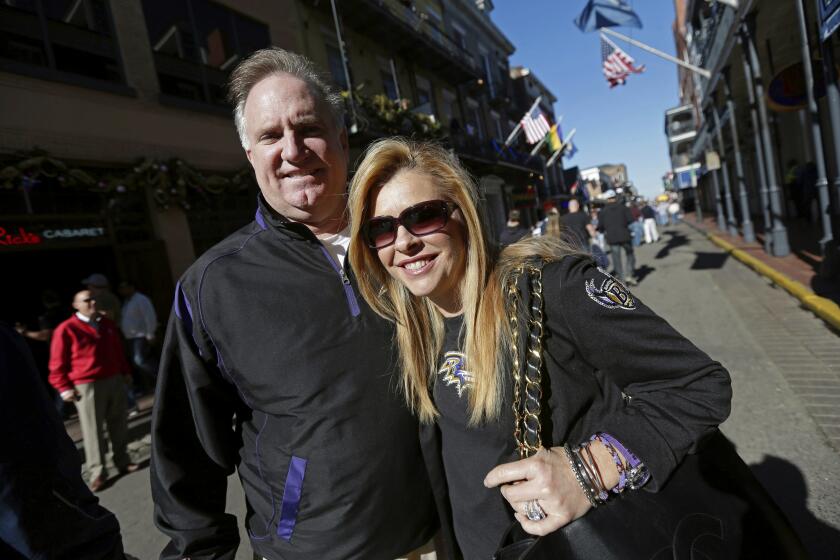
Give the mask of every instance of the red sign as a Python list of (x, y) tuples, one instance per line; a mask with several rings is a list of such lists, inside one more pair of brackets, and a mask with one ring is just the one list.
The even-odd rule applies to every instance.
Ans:
[(9, 232), (0, 225), (0, 246), (27, 245), (37, 245), (42, 243), (42, 237), (34, 233), (28, 232), (22, 227), (17, 228), (17, 232)]

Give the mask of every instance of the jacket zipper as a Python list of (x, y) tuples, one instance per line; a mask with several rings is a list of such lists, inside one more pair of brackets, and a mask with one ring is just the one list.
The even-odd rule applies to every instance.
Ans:
[(343, 287), (350, 311), (352, 316), (356, 317), (360, 315), (360, 310), (357, 298), (354, 291), (349, 278), (344, 269), (339, 266), (332, 257), (325, 247), (321, 246), (322, 251), (334, 270), (338, 273), (343, 286)]

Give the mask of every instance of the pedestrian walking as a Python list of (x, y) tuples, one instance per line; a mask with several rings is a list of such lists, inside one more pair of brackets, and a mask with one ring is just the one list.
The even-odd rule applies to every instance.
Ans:
[(644, 235), (645, 243), (649, 244), (657, 242), (659, 238), (659, 235), (656, 223), (656, 212), (646, 201), (641, 210), (643, 223)]
[(570, 199), (568, 205), (568, 213), (564, 214), (560, 219), (562, 224), (568, 233), (567, 238), (570, 243), (588, 252), (595, 236), (595, 228), (592, 224), (588, 215), (580, 210), (580, 205), (579, 201), (575, 199)]
[(521, 214), (519, 210), (513, 209), (508, 214), (508, 220), (505, 227), (500, 236), (500, 245), (505, 246), (513, 243), (531, 234), (530, 230), (521, 223)]
[[(611, 189), (604, 194), (608, 202), (599, 214), (599, 229), (604, 232), (607, 243), (610, 249), (612, 263), (616, 276), (627, 285), (633, 285), (637, 284), (635, 277), (635, 256), (629, 227), (634, 221), (631, 212), (623, 203), (618, 201), (615, 191)], [(626, 269), (622, 262), (622, 252), (626, 260)]]
[(151, 478), (155, 525), (170, 538), (160, 559), (233, 558), (239, 543), (237, 518), (224, 512), (228, 477), (237, 469), (245, 493), (248, 515), (243, 519), (256, 557), (275, 559), (392, 559), (406, 556), (427, 545), (437, 531), (436, 507), (430, 481), (421, 452), (417, 422), (394, 389), (393, 328), (358, 296), (358, 278), (345, 259), (350, 237), (345, 204), (349, 148), (342, 98), (333, 91), (329, 79), (302, 55), (275, 48), (257, 51), (237, 66), (230, 78), (230, 96), (239, 137), (260, 188), (255, 220), (213, 247), (193, 264), (179, 280), (162, 353), (153, 413)]
[(642, 243), (643, 237), (642, 214), (636, 202), (631, 202), (629, 208), (632, 214), (633, 220), (630, 225), (632, 243), (633, 247), (639, 247)]
[(101, 505), (82, 480), (78, 453), (40, 380), (38, 370), (23, 338), (4, 325), (0, 323), (0, 441), (2, 445), (0, 464), (0, 558), (12, 560), (42, 558), (69, 559), (124, 560), (119, 522), (113, 514)]
[(673, 226), (679, 222), (680, 216), (680, 204), (676, 198), (670, 202), (668, 206), (669, 225)]
[(97, 312), (95, 298), (89, 290), (77, 292), (73, 300), (74, 315), (59, 325), (53, 333), (51, 344), (49, 381), (65, 401), (76, 403), (84, 443), (86, 463), (89, 474), (91, 491), (97, 492), (107, 484), (106, 456), (108, 448), (105, 432), (106, 426), (113, 453), (113, 461), (119, 472), (124, 474), (136, 471), (138, 466), (131, 462), (127, 450), (128, 438), (126, 412), (125, 380), (130, 378), (131, 370), (125, 357), (117, 324)]
[(97, 300), (97, 309), (99, 314), (104, 316), (119, 325), (120, 319), (121, 303), (117, 296), (111, 291), (110, 282), (106, 276), (100, 273), (94, 273), (82, 280), (82, 284), (86, 287)]
[(118, 285), (118, 292), (123, 298), (123, 303), (121, 311), (121, 328), (132, 363), (135, 369), (140, 375), (135, 377), (134, 386), (142, 388), (149, 386), (154, 386), (154, 380), (157, 374), (158, 360), (153, 350), (158, 325), (156, 312), (150, 299), (145, 295), (137, 291), (133, 282), (125, 280)]

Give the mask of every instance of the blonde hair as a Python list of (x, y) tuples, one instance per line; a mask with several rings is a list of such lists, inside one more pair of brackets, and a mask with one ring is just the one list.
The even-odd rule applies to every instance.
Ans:
[(431, 422), (438, 414), (430, 395), (430, 389), (436, 374), (443, 343), (444, 327), (442, 314), (427, 298), (414, 296), (402, 283), (390, 276), (380, 263), (376, 251), (368, 247), (363, 235), (363, 226), (371, 216), (371, 194), (400, 172), (410, 170), (427, 175), (435, 181), (444, 198), (456, 204), (463, 216), (466, 242), (466, 264), (461, 286), (461, 298), (464, 315), (464, 352), (469, 358), (469, 368), (474, 376), (474, 385), (469, 393), (470, 425), (497, 418), (502, 406), (506, 363), (510, 355), (510, 333), (503, 291), (504, 282), (517, 265), (536, 256), (557, 259), (576, 251), (556, 239), (541, 238), (524, 240), (508, 246), (498, 258), (479, 215), (477, 189), (475, 183), (453, 154), (436, 144), (411, 141), (403, 138), (390, 138), (377, 141), (369, 147), (350, 185), (349, 208), (351, 218), (351, 240), (348, 254), (357, 278), (361, 294), (376, 313), (396, 324), (396, 337), (401, 363), (401, 387), (409, 407), (424, 422)]

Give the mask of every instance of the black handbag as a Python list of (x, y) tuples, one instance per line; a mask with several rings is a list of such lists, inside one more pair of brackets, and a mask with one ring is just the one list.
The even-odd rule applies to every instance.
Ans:
[[(535, 537), (524, 532), (516, 521), (506, 531), (493, 558), (497, 560), (642, 560), (795, 559), (808, 557), (803, 545), (788, 521), (723, 434), (716, 430), (698, 446), (698, 452), (685, 457), (662, 488), (656, 493), (640, 490), (622, 493), (558, 530), (543, 537)], [(522, 394), (514, 396), (514, 402), (538, 417), (542, 414), (541, 392), (533, 388), (534, 382), (541, 382), (540, 371), (533, 371), (542, 364), (536, 357), (541, 351), (542, 317), (541, 270), (540, 265), (526, 265), (512, 277), (507, 288), (511, 326), (518, 326), (514, 313), (521, 304), (518, 295), (519, 276), (525, 272), (529, 299), (527, 361), (523, 380), (519, 379), (519, 358), (514, 358), (514, 388)], [(517, 418), (516, 439), (522, 456), (526, 456), (539, 447), (539, 423), (524, 417)]]

